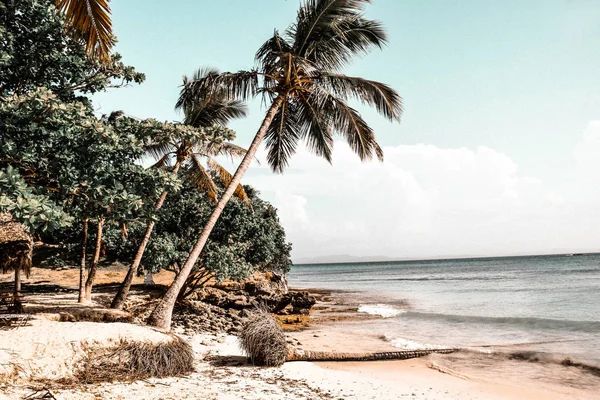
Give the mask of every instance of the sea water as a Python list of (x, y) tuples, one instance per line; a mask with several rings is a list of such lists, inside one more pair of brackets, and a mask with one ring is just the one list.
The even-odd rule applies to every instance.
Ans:
[(564, 255), (390, 262), (297, 265), (293, 266), (289, 278), (290, 287), (338, 290), (346, 303), (354, 306), (361, 312), (382, 317), (357, 324), (352, 328), (379, 335), (398, 348), (439, 347), (456, 347), (509, 354), (514, 358), (524, 357), (531, 360), (550, 359), (560, 364), (571, 361), (591, 368), (592, 374), (597, 377), (600, 365), (600, 254)]

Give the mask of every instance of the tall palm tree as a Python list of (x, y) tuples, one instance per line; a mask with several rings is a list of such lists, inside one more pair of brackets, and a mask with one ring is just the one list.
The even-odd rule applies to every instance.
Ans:
[[(184, 177), (216, 203), (218, 199), (218, 188), (211, 176), (217, 176), (225, 185), (229, 185), (232, 179), (231, 174), (215, 160), (216, 156), (224, 155), (233, 158), (243, 157), (246, 153), (246, 149), (224, 140), (217, 129), (217, 134), (207, 140), (192, 140), (182, 137), (172, 137), (169, 141), (156, 143), (148, 148), (148, 155), (152, 156), (158, 161), (151, 167), (167, 169), (176, 176), (183, 166), (184, 172)], [(246, 117), (246, 107), (243, 102), (233, 99), (222, 89), (203, 93), (193, 101), (183, 106), (177, 106), (184, 111), (184, 124), (200, 128), (208, 128), (214, 126), (226, 126), (231, 119)], [(111, 308), (122, 309), (134, 277), (138, 269), (155, 224), (155, 220), (150, 220), (130, 268), (111, 304)], [(238, 182), (234, 195), (251, 207), (249, 199), (242, 186)], [(161, 209), (169, 192), (164, 191), (155, 204), (154, 211)], [(214, 70), (199, 70), (192, 79), (201, 79), (210, 73), (215, 74), (219, 72)], [(173, 158), (176, 163), (172, 166), (168, 165)], [(191, 80), (184, 77), (184, 84)]]
[(115, 42), (113, 37), (111, 15), (109, 0), (56, 0), (56, 5), (58, 9), (65, 13), (67, 25), (69, 29), (72, 33), (85, 39), (86, 43), (86, 50), (89, 55), (96, 57), (103, 61), (107, 61), (110, 57), (110, 52)]
[(205, 245), (214, 226), (229, 199), (233, 194), (264, 138), (268, 152), (267, 160), (274, 171), (282, 173), (300, 140), (304, 140), (312, 152), (331, 161), (334, 134), (341, 134), (361, 160), (383, 159), (383, 153), (375, 138), (374, 133), (357, 111), (348, 104), (348, 99), (356, 99), (374, 107), (386, 118), (399, 121), (402, 109), (401, 97), (387, 85), (362, 78), (343, 75), (340, 71), (358, 55), (366, 53), (374, 46), (380, 48), (386, 43), (386, 34), (381, 23), (364, 18), (363, 9), (370, 0), (306, 0), (299, 9), (296, 22), (281, 35), (277, 32), (260, 47), (256, 55), (256, 70), (211, 75), (189, 82), (183, 88), (178, 104), (185, 105), (210, 88), (221, 88), (237, 98), (245, 99), (260, 94), (269, 108), (256, 136), (194, 246), (186, 262), (170, 287), (149, 317), (148, 324), (164, 329), (170, 329), (172, 311), (178, 294)]

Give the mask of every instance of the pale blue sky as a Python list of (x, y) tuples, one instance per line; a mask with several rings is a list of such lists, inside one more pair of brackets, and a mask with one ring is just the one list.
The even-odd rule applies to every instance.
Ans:
[[(600, 0), (375, 0), (367, 9), (367, 16), (383, 21), (389, 32), (389, 45), (382, 51), (376, 51), (355, 63), (346, 73), (382, 81), (394, 87), (404, 97), (405, 113), (401, 124), (389, 124), (370, 110), (360, 109), (374, 128), (381, 144), (388, 147), (423, 144), (443, 149), (467, 148), (474, 151), (481, 145), (507, 156), (517, 165), (519, 177), (532, 177), (551, 187), (550, 192), (562, 199), (566, 196), (556, 192), (571, 190), (572, 177), (565, 171), (577, 163), (573, 153), (590, 121), (600, 119)], [(114, 25), (119, 41), (117, 48), (127, 62), (148, 75), (142, 86), (111, 91), (94, 97), (101, 113), (121, 109), (134, 116), (173, 120), (180, 118), (173, 109), (182, 75), (191, 73), (200, 66), (214, 66), (224, 71), (252, 68), (255, 51), (276, 29), (283, 30), (294, 20), (299, 0), (227, 0), (207, 2), (192, 1), (116, 0), (112, 4)], [(264, 115), (259, 102), (251, 102), (250, 117), (232, 124), (242, 145), (248, 144)], [(308, 215), (322, 217), (328, 199), (318, 194), (308, 206)], [(531, 245), (518, 251), (545, 251), (540, 247)], [(396, 256), (401, 251), (392, 245), (386, 255)], [(462, 249), (462, 253), (479, 254), (484, 250)], [(311, 196), (293, 188), (294, 193), (310, 200)], [(263, 188), (271, 201), (275, 193)], [(564, 247), (578, 247), (574, 241)], [(259, 175), (261, 171), (253, 171), (250, 176)], [(433, 238), (426, 242), (434, 246)]]

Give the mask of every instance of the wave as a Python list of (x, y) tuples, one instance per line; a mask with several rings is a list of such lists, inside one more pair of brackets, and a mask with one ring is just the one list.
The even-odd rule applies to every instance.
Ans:
[(384, 318), (389, 318), (397, 316), (406, 312), (406, 310), (400, 309), (388, 304), (361, 304), (358, 309), (358, 312), (362, 313), (366, 313), (372, 315), (376, 315), (380, 316)]
[(573, 332), (589, 332), (594, 333), (600, 331), (600, 321), (576, 321), (529, 317), (497, 317), (475, 316), (432, 313), (412, 312), (407, 312), (405, 318), (425, 320), (438, 320), (453, 323), (476, 324), (509, 325), (524, 327), (530, 329), (557, 330)]
[(383, 335), (379, 338), (384, 341), (390, 343), (394, 347), (404, 350), (414, 350), (438, 348), (440, 349), (444, 348), (445, 349), (451, 346), (444, 346), (429, 344), (425, 344), (410, 340), (396, 337), (392, 337), (387, 335)]

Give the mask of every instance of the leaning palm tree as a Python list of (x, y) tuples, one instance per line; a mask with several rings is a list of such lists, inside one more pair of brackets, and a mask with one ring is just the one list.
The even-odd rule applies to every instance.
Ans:
[(112, 31), (112, 24), (109, 0), (56, 0), (56, 7), (60, 10), (65, 13), (66, 21), (68, 28), (75, 36), (82, 37), (86, 42), (86, 50), (89, 55), (96, 57), (102, 61), (108, 61), (110, 57), (110, 52), (115, 42)]
[[(212, 177), (216, 176), (225, 185), (231, 184), (232, 176), (214, 157), (221, 156), (227, 156), (232, 159), (245, 156), (246, 150), (230, 142), (223, 140), (222, 129), (215, 129), (215, 134), (207, 139), (196, 137), (192, 138), (177, 136), (165, 141), (161, 141), (149, 147), (147, 153), (158, 161), (151, 167), (169, 170), (172, 174), (177, 175), (183, 166), (184, 177), (216, 203), (218, 199), (218, 188)], [(204, 93), (193, 102), (181, 107), (184, 112), (184, 124), (199, 128), (225, 127), (231, 119), (244, 117), (246, 113), (246, 107), (244, 103), (230, 98), (226, 92), (221, 90)], [(132, 263), (110, 307), (122, 310), (134, 277), (140, 265), (155, 224), (155, 220), (150, 220)], [(241, 184), (237, 184), (234, 195), (251, 207), (249, 199)], [(155, 212), (161, 209), (169, 192), (164, 191), (154, 205)], [(195, 74), (194, 79), (200, 79), (209, 73), (218, 73), (214, 70), (200, 70)], [(171, 159), (175, 161), (174, 165), (170, 166)], [(184, 84), (189, 81), (188, 77), (184, 79)]]
[(170, 329), (172, 311), (178, 294), (201, 253), (216, 222), (264, 139), (268, 150), (267, 161), (275, 172), (282, 172), (302, 139), (312, 152), (331, 162), (334, 134), (342, 135), (361, 160), (383, 159), (383, 153), (375, 138), (374, 133), (357, 111), (347, 103), (351, 98), (375, 107), (377, 111), (390, 120), (399, 120), (402, 106), (400, 96), (387, 85), (366, 79), (344, 75), (340, 71), (357, 56), (367, 52), (373, 47), (382, 47), (386, 41), (386, 34), (380, 22), (365, 19), (362, 9), (370, 0), (306, 0), (299, 10), (296, 22), (281, 35), (277, 32), (261, 46), (256, 54), (256, 69), (234, 73), (213, 74), (185, 84), (178, 104), (185, 105), (212, 88), (219, 88), (238, 98), (245, 99), (259, 94), (269, 107), (265, 117), (247, 152), (200, 235), (187, 260), (166, 293), (151, 314), (148, 321), (150, 325), (164, 329)]

